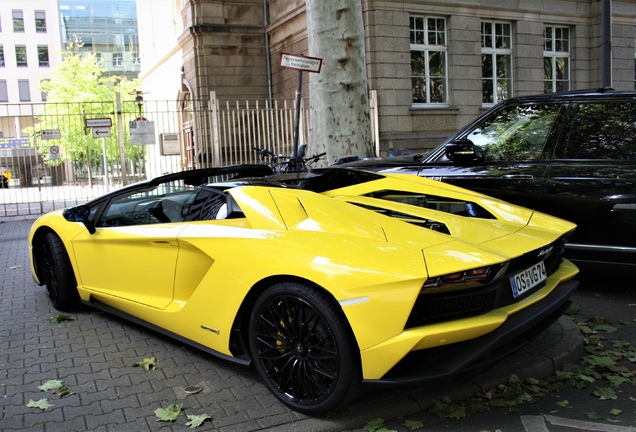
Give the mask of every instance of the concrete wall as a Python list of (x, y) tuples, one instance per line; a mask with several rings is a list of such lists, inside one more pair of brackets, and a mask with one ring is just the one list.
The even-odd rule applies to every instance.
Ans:
[(265, 35), (262, 0), (246, 0), (229, 2), (221, 0), (193, 0), (181, 12), (184, 28), (180, 42), (183, 47), (183, 62), (185, 79), (192, 84), (195, 93), (193, 97), (198, 98), (203, 95), (207, 96), (211, 90), (215, 90), (219, 98), (262, 98), (267, 96), (267, 77)]

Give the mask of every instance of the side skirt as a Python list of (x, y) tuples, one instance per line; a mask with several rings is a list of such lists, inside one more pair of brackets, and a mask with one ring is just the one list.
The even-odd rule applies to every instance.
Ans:
[(119, 317), (152, 330), (195, 348), (216, 357), (230, 362), (244, 366), (250, 366), (252, 362), (246, 357), (233, 357), (216, 351), (199, 343), (192, 341), (177, 334), (169, 331), (122, 311), (100, 302), (94, 300), (90, 301), (81, 301), (81, 303), (88, 306), (102, 311)]

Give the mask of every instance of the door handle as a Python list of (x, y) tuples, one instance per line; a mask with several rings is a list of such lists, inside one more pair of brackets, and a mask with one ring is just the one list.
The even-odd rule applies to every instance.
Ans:
[(501, 178), (506, 179), (510, 179), (514, 180), (516, 179), (529, 180), (533, 179), (533, 176), (528, 174), (508, 174), (506, 175), (502, 175)]

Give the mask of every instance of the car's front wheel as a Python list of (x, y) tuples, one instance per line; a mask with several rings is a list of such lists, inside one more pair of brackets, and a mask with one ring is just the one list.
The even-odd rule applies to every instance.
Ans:
[(55, 308), (61, 311), (69, 311), (73, 310), (78, 306), (79, 300), (76, 281), (70, 261), (64, 245), (59, 237), (54, 233), (50, 232), (45, 234), (40, 245), (41, 249), (42, 257), (41, 261), (44, 280), (51, 303)]
[(361, 372), (359, 350), (353, 334), (339, 305), (326, 293), (316, 288), (299, 283), (288, 282), (276, 284), (264, 292), (257, 300), (252, 311), (249, 329), (250, 348), (255, 367), (265, 383), (280, 400), (294, 410), (308, 414), (319, 414), (332, 411), (356, 397), (361, 389)]

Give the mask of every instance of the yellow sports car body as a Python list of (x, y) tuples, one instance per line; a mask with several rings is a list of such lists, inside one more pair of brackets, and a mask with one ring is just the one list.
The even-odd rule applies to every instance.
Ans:
[(270, 390), (292, 409), (311, 414), (328, 412), (354, 399), (365, 385), (388, 385), (449, 380), (484, 367), (513, 350), (562, 315), (576, 286), (577, 268), (562, 257), (564, 245), (575, 227), (572, 223), (439, 182), (408, 175), (385, 175), (341, 168), (330, 168), (309, 173), (267, 176), (260, 166), (235, 166), (170, 174), (123, 188), (83, 205), (43, 215), (33, 225), (29, 239), (33, 275), (38, 285), (45, 285), (54, 308), (66, 311), (84, 304), (124, 316), (223, 358), (254, 367)]

